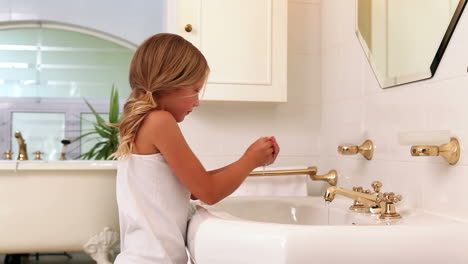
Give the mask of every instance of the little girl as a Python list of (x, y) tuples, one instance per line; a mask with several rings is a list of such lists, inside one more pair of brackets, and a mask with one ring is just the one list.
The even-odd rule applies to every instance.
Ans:
[(274, 163), (280, 148), (273, 137), (261, 137), (250, 146), (239, 160), (225, 167), (212, 171), (207, 171), (194, 154), (185, 140), (178, 125), (199, 103), (199, 94), (205, 83), (209, 72), (208, 64), (201, 52), (189, 42), (178, 35), (163, 33), (152, 36), (138, 47), (131, 63), (129, 80), (132, 91), (124, 107), (123, 120), (118, 126), (120, 131), (120, 145), (114, 156), (118, 158), (117, 188), (121, 241), (121, 252), (116, 259), (115, 264), (187, 264), (187, 257), (185, 248), (186, 228), (190, 201), (190, 197), (211, 205), (216, 203), (235, 191), (253, 169), (257, 167)]

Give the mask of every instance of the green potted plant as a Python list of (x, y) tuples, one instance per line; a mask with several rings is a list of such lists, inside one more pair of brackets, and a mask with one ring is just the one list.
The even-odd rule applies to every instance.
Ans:
[(85, 98), (84, 100), (95, 117), (95, 121), (93, 123), (93, 129), (76, 138), (74, 142), (85, 138), (88, 139), (97, 139), (99, 142), (94, 145), (90, 150), (80, 155), (79, 158), (90, 160), (90, 159), (99, 160), (105, 160), (109, 159), (110, 155), (117, 150), (119, 143), (119, 130), (115, 127), (109, 126), (108, 123), (119, 124), (121, 120), (121, 117), (119, 111), (119, 98), (118, 91), (113, 84), (111, 91), (109, 111), (109, 117), (107, 122)]

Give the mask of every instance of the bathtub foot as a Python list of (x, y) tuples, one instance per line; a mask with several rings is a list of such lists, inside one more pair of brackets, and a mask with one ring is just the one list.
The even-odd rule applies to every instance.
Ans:
[(28, 261), (29, 254), (7, 254), (6, 256), (5, 254), (4, 264), (20, 264), (27, 263)]
[(100, 234), (96, 235), (89, 240), (83, 247), (85, 252), (89, 255), (99, 264), (111, 264), (113, 263), (109, 260), (109, 256), (113, 253), (113, 248), (117, 245), (119, 240), (118, 237), (118, 233), (114, 231), (107, 226)]

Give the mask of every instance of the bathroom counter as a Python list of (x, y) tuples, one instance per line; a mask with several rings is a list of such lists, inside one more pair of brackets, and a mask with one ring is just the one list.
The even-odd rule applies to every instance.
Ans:
[(13, 160), (2, 160), (0, 163), (0, 171), (19, 171), (42, 170), (116, 170), (117, 161), (103, 160), (105, 161), (97, 160), (68, 160), (62, 161), (58, 160), (54, 161), (32, 160), (23, 161)]

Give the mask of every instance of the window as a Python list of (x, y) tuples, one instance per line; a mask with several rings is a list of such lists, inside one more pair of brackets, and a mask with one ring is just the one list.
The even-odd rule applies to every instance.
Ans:
[[(44, 159), (59, 159), (61, 150), (60, 137), (75, 138), (81, 134), (81, 115), (90, 112), (83, 99), (87, 99), (97, 111), (103, 113), (107, 112), (111, 88), (114, 84), (118, 89), (121, 100), (126, 98), (130, 91), (128, 80), (128, 70), (136, 46), (123, 40), (89, 29), (62, 24), (38, 21), (34, 23), (13, 23), (0, 25), (0, 150), (4, 151), (10, 149), (17, 155), (18, 150), (13, 136), (14, 130), (21, 130), (28, 147), (28, 154), (31, 160), (35, 151), (41, 151), (45, 153)], [(68, 147), (67, 156), (71, 158), (79, 157), (81, 150), (80, 142), (75, 142)], [(50, 131), (49, 140), (58, 142), (40, 144), (35, 142), (47, 134), (46, 131)]]
[[(45, 160), (58, 160), (60, 157), (61, 147), (61, 141), (65, 135), (65, 113), (21, 112), (13, 112), (11, 118), (12, 122), (11, 136), (12, 134), (11, 140), (14, 150), (18, 151), (18, 146), (16, 138), (14, 138), (14, 133), (19, 130), (22, 132), (23, 138), (28, 138), (27, 147), (29, 159), (33, 159), (34, 157), (33, 153), (37, 151), (43, 152), (42, 158)], [(17, 157), (18, 153), (16, 152), (14, 156)]]

